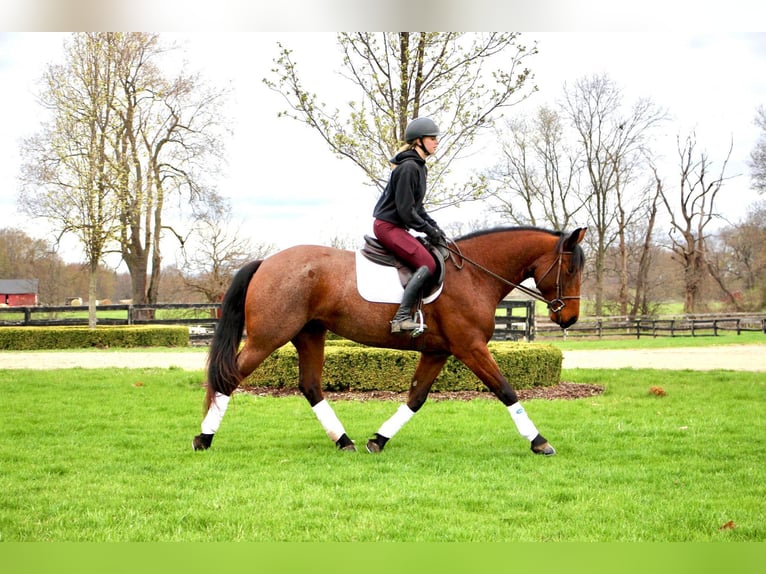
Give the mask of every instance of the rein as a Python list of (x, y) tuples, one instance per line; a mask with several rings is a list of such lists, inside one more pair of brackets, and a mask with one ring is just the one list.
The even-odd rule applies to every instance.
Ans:
[[(454, 241), (447, 239), (446, 244), (440, 245), (452, 254), (450, 258), (458, 269), (462, 269), (462, 263), (459, 265), (452, 256), (454, 255), (458, 257), (462, 260), (471, 264), (480, 270), (501, 282), (524, 293), (537, 300), (546, 304), (550, 311), (555, 313), (561, 311), (565, 306), (565, 299), (579, 299), (579, 296), (563, 296), (560, 280), (561, 276), (562, 259), (564, 254), (572, 254), (559, 249), (556, 262), (552, 263), (540, 279), (541, 281), (550, 273), (554, 266), (557, 266), (556, 288), (557, 292), (557, 298), (550, 300), (546, 299), (540, 292), (528, 288), (522, 285), (513, 282), (499, 275), (480, 264), (463, 255), (458, 245)], [(455, 246), (452, 249), (449, 244)]]

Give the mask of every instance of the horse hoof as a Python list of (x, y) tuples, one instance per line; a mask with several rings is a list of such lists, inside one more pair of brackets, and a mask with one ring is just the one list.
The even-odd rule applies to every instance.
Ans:
[(201, 434), (196, 436), (195, 436), (192, 442), (192, 446), (194, 451), (206, 450), (206, 449), (210, 448), (212, 441), (214, 435), (210, 434)]
[(534, 454), (540, 454), (546, 456), (552, 456), (556, 454), (555, 450), (547, 441), (537, 446), (532, 445), (531, 449)]
[(371, 439), (372, 440), (368, 440), (366, 447), (367, 452), (373, 454), (377, 454), (381, 452), (382, 450), (381, 446), (375, 442)]
[(355, 443), (350, 439), (345, 432), (335, 443), (338, 450), (352, 452), (356, 452)]
[(373, 454), (377, 454), (381, 452), (389, 439), (377, 433), (373, 437), (369, 439), (366, 446), (367, 452)]

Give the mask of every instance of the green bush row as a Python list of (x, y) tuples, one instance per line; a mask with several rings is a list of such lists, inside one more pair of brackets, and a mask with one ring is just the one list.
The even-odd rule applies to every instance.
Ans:
[(27, 350), (126, 347), (170, 347), (189, 346), (189, 329), (184, 326), (99, 326), (94, 329), (76, 326), (64, 326), (60, 327), (0, 327), (0, 350)]
[[(323, 373), (323, 389), (330, 391), (405, 391), (409, 388), (419, 357), (417, 353), (365, 347), (353, 345), (327, 343)], [(553, 346), (538, 344), (507, 342), (490, 343), (490, 349), (501, 371), (515, 389), (555, 385), (559, 383), (563, 358), (562, 352)], [(242, 382), (245, 387), (297, 388), (298, 384), (298, 368), (297, 353), (290, 344), (274, 352), (252, 375)], [(488, 389), (473, 373), (451, 356), (433, 386), (434, 391), (483, 391)]]

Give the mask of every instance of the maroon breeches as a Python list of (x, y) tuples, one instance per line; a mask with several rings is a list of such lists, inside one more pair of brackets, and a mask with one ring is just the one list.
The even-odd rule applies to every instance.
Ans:
[(379, 219), (375, 219), (373, 225), (373, 231), (377, 239), (387, 248), (414, 270), (416, 270), (422, 266), (426, 266), (432, 274), (436, 272), (436, 264), (433, 257), (423, 245), (414, 237), (404, 229), (388, 222)]

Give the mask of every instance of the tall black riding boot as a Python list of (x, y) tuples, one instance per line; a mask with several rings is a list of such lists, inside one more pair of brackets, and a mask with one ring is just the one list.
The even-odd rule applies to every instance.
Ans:
[(426, 281), (432, 276), (427, 266), (421, 266), (414, 274), (404, 290), (401, 304), (391, 323), (391, 333), (398, 333), (404, 331), (412, 331), (421, 327), (420, 323), (414, 320), (412, 316), (412, 309), (415, 304)]

